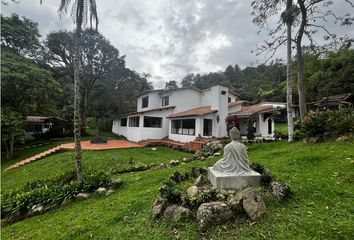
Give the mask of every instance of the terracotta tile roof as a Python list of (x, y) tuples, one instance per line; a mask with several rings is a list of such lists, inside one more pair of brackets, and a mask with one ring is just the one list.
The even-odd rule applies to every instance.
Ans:
[(231, 115), (235, 115), (241, 117), (247, 117), (256, 114), (260, 113), (271, 112), (275, 110), (282, 109), (284, 108), (282, 107), (275, 107), (271, 104), (258, 104), (249, 106), (245, 107), (242, 107), (241, 110), (233, 113), (228, 114)]
[(167, 116), (170, 118), (182, 117), (193, 116), (199, 116), (208, 115), (206, 114), (217, 112), (217, 110), (215, 110), (211, 109), (211, 106), (206, 106), (202, 107), (196, 108), (181, 112), (172, 114), (173, 115)]
[(353, 102), (353, 95), (350, 93), (346, 93), (344, 94), (343, 94), (331, 96), (321, 98), (319, 101), (314, 102), (314, 104), (318, 106), (323, 105), (329, 105), (327, 106), (333, 105), (333, 106), (341, 104), (350, 104), (350, 102)]
[(241, 100), (241, 101), (237, 101), (229, 103), (228, 106), (229, 107), (231, 107), (242, 104), (243, 103), (247, 101)]

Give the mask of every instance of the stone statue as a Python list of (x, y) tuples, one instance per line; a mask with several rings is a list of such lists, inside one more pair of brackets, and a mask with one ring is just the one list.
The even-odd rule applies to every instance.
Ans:
[(240, 133), (237, 128), (233, 127), (230, 131), (230, 137), (232, 141), (224, 147), (224, 157), (217, 162), (213, 167), (213, 170), (219, 171), (226, 174), (234, 174), (239, 175), (251, 172), (252, 170), (249, 165), (247, 151), (245, 145), (239, 142), (240, 138)]
[(247, 187), (259, 187), (260, 183), (261, 175), (250, 168), (248, 159), (247, 148), (243, 144), (239, 142), (240, 138), (240, 133), (237, 128), (233, 127), (230, 131), (230, 137), (232, 141), (224, 147), (224, 154), (223, 158), (216, 162), (214, 166), (208, 168), (208, 178), (212, 185), (217, 188), (226, 189), (233, 189), (240, 190)]

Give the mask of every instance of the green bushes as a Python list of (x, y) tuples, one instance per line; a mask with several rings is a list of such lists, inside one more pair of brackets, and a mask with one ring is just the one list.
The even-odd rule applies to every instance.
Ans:
[(49, 181), (46, 185), (43, 180), (28, 184), (25, 188), (21, 189), (2, 195), (1, 196), (1, 218), (8, 218), (14, 220), (24, 218), (28, 215), (31, 215), (31, 210), (36, 206), (42, 206), (44, 211), (45, 211), (60, 205), (65, 199), (74, 199), (79, 192), (92, 192), (100, 187), (117, 187), (122, 184), (113, 181), (105, 171), (98, 171), (85, 175), (85, 180), (83, 184), (79, 185), (76, 180), (66, 181), (68, 175), (70, 179), (70, 174), (66, 174), (55, 180)]
[(341, 110), (320, 112), (313, 112), (308, 115), (303, 123), (302, 123), (300, 131), (301, 136), (306, 138), (315, 137), (325, 137), (325, 134), (333, 136), (344, 134), (349, 134), (353, 133), (354, 123), (354, 111), (351, 109), (345, 109)]

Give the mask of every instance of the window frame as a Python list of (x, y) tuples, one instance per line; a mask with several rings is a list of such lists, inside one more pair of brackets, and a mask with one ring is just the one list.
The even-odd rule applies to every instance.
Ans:
[[(162, 128), (163, 124), (163, 119), (164, 118), (160, 117), (144, 116), (143, 121), (143, 127), (146, 128)], [(158, 119), (160, 120), (160, 124), (159, 125), (151, 126), (146, 126), (146, 120), (147, 118), (154, 119)]]
[[(163, 96), (162, 99), (162, 104), (161, 102), (162, 107), (165, 106), (169, 106), (169, 95), (165, 95), (167, 96)], [(167, 102), (166, 100), (167, 98)]]
[[(196, 119), (194, 118), (190, 118), (186, 119), (179, 119), (171, 120), (171, 134), (184, 135), (191, 136), (195, 136), (196, 134)], [(193, 120), (194, 122), (194, 128), (183, 128), (183, 121), (187, 121), (189, 120)], [(177, 124), (181, 127), (174, 127), (175, 123), (176, 123), (179, 122), (179, 124)], [(192, 129), (192, 134), (191, 132)], [(180, 132), (179, 130), (180, 128)]]
[[(119, 126), (122, 127), (127, 127), (128, 123), (128, 118), (127, 117), (125, 118), (120, 118)], [(125, 120), (125, 125), (122, 125), (122, 120)]]
[(142, 97), (142, 101), (141, 99), (142, 103), (141, 104), (142, 108), (147, 108), (149, 104), (149, 96)]
[[(140, 116), (132, 116), (134, 117), (129, 117), (128, 123), (129, 121), (128, 125), (129, 123), (129, 127), (140, 127)], [(137, 124), (132, 124), (134, 123), (133, 120), (134, 120), (137, 119)]]

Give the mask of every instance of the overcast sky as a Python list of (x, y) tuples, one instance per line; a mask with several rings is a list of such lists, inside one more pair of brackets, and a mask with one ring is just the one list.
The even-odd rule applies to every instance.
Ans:
[[(250, 52), (263, 41), (265, 36), (257, 34), (257, 28), (252, 22), (250, 1), (244, 0), (202, 0), (198, 1), (186, 0), (96, 0), (99, 20), (99, 31), (119, 50), (121, 55), (126, 55), (127, 66), (139, 72), (151, 73), (155, 89), (162, 87), (166, 81), (175, 80), (179, 82), (188, 72), (205, 73), (223, 70), (230, 64), (237, 64), (242, 68), (250, 65), (264, 62), (265, 58)], [(2, 6), (2, 13), (6, 15), (16, 13), (21, 16), (25, 16), (38, 23), (40, 32), (44, 38), (49, 32), (61, 29), (72, 30), (73, 26), (70, 16), (66, 16), (60, 19), (57, 14), (59, 0), (44, 0), (41, 6), (39, 0), (20, 0), (19, 4), (11, 3), (7, 6)], [(340, 33), (345, 33), (353, 37), (354, 33), (353, 28), (340, 28), (330, 24), (328, 28)], [(342, 1), (338, 1), (342, 3), (334, 5), (336, 12), (342, 14), (347, 11), (353, 11)], [(283, 51), (279, 51), (278, 57), (283, 57)]]

